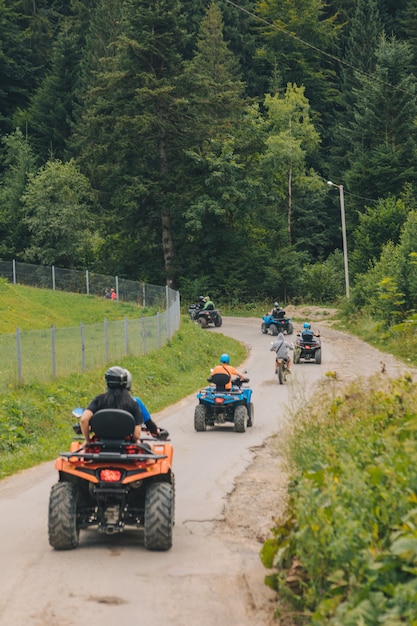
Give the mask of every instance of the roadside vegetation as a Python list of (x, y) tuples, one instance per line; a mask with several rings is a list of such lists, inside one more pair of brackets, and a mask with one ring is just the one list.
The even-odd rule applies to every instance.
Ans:
[[(277, 614), (284, 625), (375, 626), (383, 623), (392, 626), (403, 624), (416, 625), (417, 577), (417, 387), (409, 375), (391, 381), (382, 374), (341, 388), (330, 371), (319, 393), (308, 401), (308, 410), (296, 410), (291, 423), (281, 436), (279, 449), (289, 475), (288, 502), (285, 518), (277, 520), (270, 539), (262, 547), (261, 558), (265, 566), (277, 572), (266, 576), (266, 583), (278, 592)], [(389, 325), (390, 310), (386, 319), (380, 310), (374, 317), (366, 309), (361, 313), (346, 302), (333, 326), (354, 334), (381, 350), (394, 355), (411, 366), (417, 366), (415, 322), (412, 311), (402, 323)]]

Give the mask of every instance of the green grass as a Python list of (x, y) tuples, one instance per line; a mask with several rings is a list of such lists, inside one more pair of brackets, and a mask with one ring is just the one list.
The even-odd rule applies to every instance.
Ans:
[(8, 283), (5, 279), (0, 278), (0, 324), (1, 334), (8, 334), (15, 333), (17, 327), (21, 330), (40, 330), (47, 329), (54, 325), (58, 328), (76, 326), (83, 322), (87, 324), (102, 323), (105, 317), (110, 321), (119, 320), (124, 317), (133, 318), (143, 314), (150, 314), (150, 312), (132, 303), (115, 302), (90, 296), (30, 287)]
[[(0, 479), (18, 471), (55, 458), (60, 451), (67, 449), (73, 433), (71, 427), (75, 420), (72, 416), (72, 409), (78, 406), (84, 407), (97, 393), (104, 391), (104, 374), (107, 366), (83, 375), (72, 375), (47, 384), (26, 385), (19, 389), (0, 394)], [(122, 358), (116, 362), (132, 371), (134, 383), (133, 392), (141, 397), (152, 413), (164, 408), (204, 386), (211, 367), (216, 364), (221, 353), (228, 352), (233, 363), (237, 365), (243, 362), (246, 356), (246, 350), (240, 343), (219, 333), (212, 333), (199, 327), (184, 317), (180, 329), (164, 348), (140, 357)]]

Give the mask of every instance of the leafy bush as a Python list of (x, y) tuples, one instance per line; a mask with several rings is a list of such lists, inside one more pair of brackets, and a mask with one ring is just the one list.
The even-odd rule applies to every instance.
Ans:
[(299, 614), (298, 623), (339, 626), (416, 623), (417, 571), (417, 391), (408, 376), (388, 383), (383, 377), (377, 377), (366, 383), (355, 383), (340, 395), (332, 387), (324, 399), (306, 415), (305, 411), (297, 415), (287, 434), (283, 451), (292, 474), (289, 497), (288, 519), (277, 525), (272, 539), (264, 544), (261, 554), (265, 566), (277, 568), (277, 573), (267, 577), (267, 583)]

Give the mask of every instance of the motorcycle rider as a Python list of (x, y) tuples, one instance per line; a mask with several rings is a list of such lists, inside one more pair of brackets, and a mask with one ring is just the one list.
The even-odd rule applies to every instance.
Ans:
[(275, 375), (278, 370), (278, 365), (277, 360), (281, 358), (286, 361), (288, 371), (290, 371), (291, 359), (288, 351), (294, 348), (285, 341), (283, 333), (279, 333), (276, 341), (272, 342), (271, 343), (270, 351), (276, 351), (275, 364)]
[[(139, 397), (132, 395), (132, 397), (138, 405), (141, 411), (143, 418), (143, 427), (156, 437), (163, 439), (166, 439), (169, 435), (168, 431), (159, 428), (156, 423), (152, 420), (151, 415), (148, 409), (144, 403)], [(133, 378), (129, 370), (125, 369), (127, 377), (127, 383), (126, 388), (132, 393)]]
[(135, 427), (133, 435), (133, 439), (135, 442), (139, 441), (141, 433), (141, 425), (143, 422), (143, 417), (138, 404), (131, 396), (129, 390), (127, 389), (128, 377), (125, 369), (118, 366), (112, 366), (106, 372), (104, 376), (107, 388), (106, 392), (98, 395), (92, 400), (82, 414), (80, 420), (81, 431), (85, 439), (84, 445), (89, 443), (90, 439), (90, 421), (93, 415), (98, 411), (102, 409), (121, 409), (131, 413), (135, 421)]
[(229, 391), (232, 387), (232, 377), (234, 376), (238, 378), (243, 382), (248, 382), (247, 378), (232, 366), (230, 364), (230, 356), (225, 353), (220, 356), (220, 365), (215, 366), (211, 371), (208, 381), (211, 382), (211, 377), (215, 374), (222, 374), (227, 373), (230, 377), (230, 381), (225, 384), (225, 389)]

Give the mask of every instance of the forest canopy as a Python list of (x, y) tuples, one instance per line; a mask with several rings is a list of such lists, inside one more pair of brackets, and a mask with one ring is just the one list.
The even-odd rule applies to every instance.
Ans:
[[(417, 0), (239, 0), (117, 0), (1, 0), (0, 5), (0, 141), (0, 258), (80, 268), (178, 288), (187, 299), (204, 292), (230, 303), (264, 299), (333, 301), (345, 294), (340, 196), (327, 182), (343, 185), (352, 300), (362, 306), (367, 299), (367, 286), (377, 279), (377, 296), (385, 293), (387, 278), (404, 301), (397, 314), (416, 308), (413, 276), (417, 241), (414, 234), (417, 139)], [(404, 252), (408, 258), (394, 262)]]

